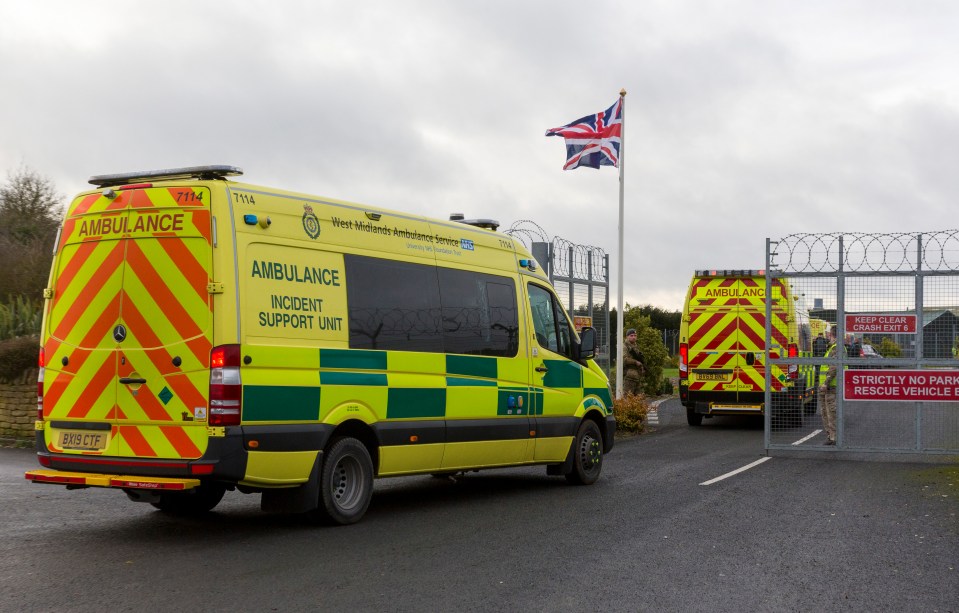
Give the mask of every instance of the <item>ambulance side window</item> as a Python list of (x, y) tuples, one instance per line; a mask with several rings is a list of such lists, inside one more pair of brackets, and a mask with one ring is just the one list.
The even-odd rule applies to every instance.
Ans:
[(441, 314), (437, 275), (435, 267), (346, 254), (345, 259), (349, 321), (350, 348), (366, 349), (440, 352), (444, 351), (443, 336), (440, 321)]
[(350, 348), (467, 354), (490, 356), (514, 357), (518, 350), (518, 315), (515, 286), (510, 278), (484, 273), (345, 254)]
[(516, 355), (518, 348), (518, 318), (514, 285), (509, 278), (488, 274), (448, 268), (439, 268), (440, 295), (442, 307), (442, 322), (446, 352), (451, 353), (511, 357)]
[(534, 330), (537, 341), (540, 346), (556, 353), (571, 356), (571, 335), (569, 322), (558, 301), (551, 292), (539, 286), (530, 284), (528, 288)]
[(811, 337), (811, 329), (808, 323), (799, 323), (799, 351), (804, 352), (811, 352), (812, 348)]

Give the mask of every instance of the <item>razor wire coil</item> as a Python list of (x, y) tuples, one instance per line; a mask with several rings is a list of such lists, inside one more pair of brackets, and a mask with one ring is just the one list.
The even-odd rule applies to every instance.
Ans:
[(552, 268), (554, 276), (584, 280), (605, 280), (607, 275), (605, 268), (606, 251), (599, 247), (577, 244), (556, 235), (551, 240), (544, 229), (536, 223), (530, 220), (521, 220), (513, 223), (504, 233), (520, 241), (527, 249), (532, 250), (532, 242), (539, 242), (550, 243), (552, 247)]
[(929, 272), (959, 272), (959, 230), (943, 230), (930, 232), (910, 233), (859, 233), (793, 234), (770, 243), (770, 267), (785, 274), (828, 273), (848, 272), (857, 273), (879, 273), (924, 271)]

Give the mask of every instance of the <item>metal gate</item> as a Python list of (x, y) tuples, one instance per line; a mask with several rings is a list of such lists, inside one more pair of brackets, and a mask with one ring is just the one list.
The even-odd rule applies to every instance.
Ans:
[[(771, 345), (771, 301), (766, 301), (766, 363), (787, 365), (784, 392), (771, 393), (771, 368), (766, 369), (765, 440), (767, 451), (785, 455), (813, 450), (862, 454), (894, 454), (928, 459), (959, 453), (959, 230), (910, 234), (794, 234), (776, 241), (766, 239), (767, 295), (775, 278), (788, 283), (796, 305), (794, 325), (790, 325), (790, 348)], [(822, 409), (828, 399), (822, 388), (831, 366), (835, 368), (835, 444), (830, 443)], [(837, 334), (833, 351), (825, 354), (830, 328)]]
[(610, 371), (609, 273), (609, 257), (602, 248), (575, 244), (561, 237), (548, 238), (544, 230), (537, 223), (527, 220), (522, 220), (514, 223), (505, 233), (521, 241), (544, 268), (560, 299), (578, 330), (586, 324), (596, 329), (597, 345), (596, 363), (609, 375)]

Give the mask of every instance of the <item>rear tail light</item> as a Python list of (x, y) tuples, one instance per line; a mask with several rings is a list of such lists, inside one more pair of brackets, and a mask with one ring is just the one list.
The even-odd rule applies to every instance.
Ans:
[(242, 387), (240, 373), (240, 345), (221, 345), (213, 348), (211, 352), (209, 396), (210, 411), (208, 423), (212, 426), (223, 426), (238, 425), (241, 420), (242, 398)]
[[(788, 366), (788, 375), (790, 379), (797, 379), (799, 370), (798, 368), (798, 364), (790, 363)], [(787, 348), (789, 358), (798, 358), (798, 346), (793, 343), (788, 345), (788, 350)]]
[(37, 399), (37, 420), (44, 420), (43, 402), (45, 365), (45, 357), (44, 350), (41, 346), (39, 354), (38, 365)]
[(679, 361), (678, 365), (680, 378), (688, 378), (688, 343), (681, 343), (679, 350)]

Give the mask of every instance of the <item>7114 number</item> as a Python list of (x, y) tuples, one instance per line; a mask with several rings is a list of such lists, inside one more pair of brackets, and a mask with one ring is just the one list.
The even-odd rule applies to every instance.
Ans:
[(191, 190), (180, 190), (175, 192), (176, 202), (181, 203), (198, 202), (202, 202), (203, 192), (198, 193)]

